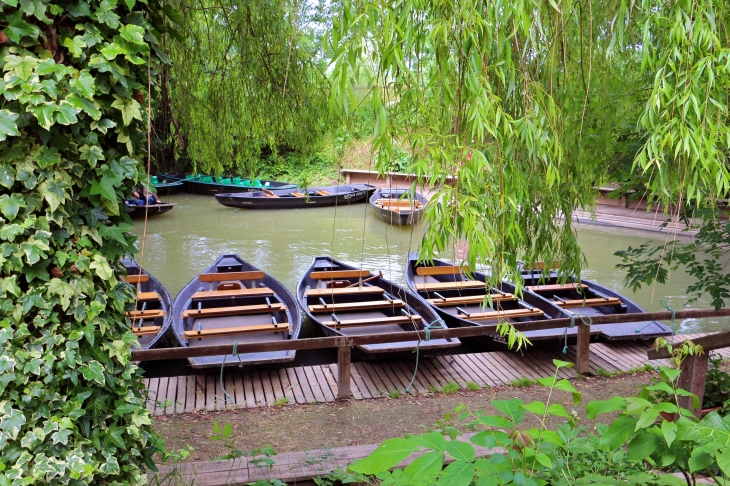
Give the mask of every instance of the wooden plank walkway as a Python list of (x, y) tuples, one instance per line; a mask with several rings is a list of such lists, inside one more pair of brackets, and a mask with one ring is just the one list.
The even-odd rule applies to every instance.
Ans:
[[(220, 383), (220, 372), (203, 375), (145, 379), (149, 394), (148, 407), (155, 416), (202, 411), (266, 407), (282, 404), (326, 403), (334, 401), (337, 396), (337, 364), (242, 372), (234, 368), (225, 372), (223, 388)], [(504, 386), (524, 378), (534, 379), (554, 374), (553, 359), (575, 362), (577, 348), (571, 345), (565, 355), (557, 348), (531, 348), (522, 353), (503, 351), (467, 354), (421, 359), (412, 392), (417, 393), (430, 393), (439, 391), (447, 384), (454, 383), (464, 390), (471, 383), (484, 387)], [(381, 398), (397, 392), (403, 393), (413, 375), (415, 360), (387, 360), (353, 363), (350, 385), (354, 400)], [(635, 370), (648, 364), (645, 345), (638, 342), (600, 342), (590, 344), (590, 371), (597, 375), (601, 370), (611, 373)], [(559, 377), (575, 378), (575, 369), (560, 369)], [(705, 334), (688, 334), (674, 337), (675, 342), (699, 337)], [(730, 359), (730, 347), (719, 353)]]

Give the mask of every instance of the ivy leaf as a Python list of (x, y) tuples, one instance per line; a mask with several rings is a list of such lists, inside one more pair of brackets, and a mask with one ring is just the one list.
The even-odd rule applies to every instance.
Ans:
[(4, 224), (0, 229), (0, 239), (12, 242), (16, 236), (24, 233), (24, 227), (18, 224)]
[(102, 207), (95, 207), (91, 208), (84, 206), (79, 210), (79, 214), (86, 220), (89, 227), (93, 228), (97, 228), (101, 221), (105, 221), (109, 218)]
[(38, 188), (40, 195), (45, 199), (49, 206), (51, 212), (55, 212), (58, 207), (61, 203), (65, 202), (66, 198), (65, 190), (69, 187), (65, 182), (58, 180), (46, 180)]
[(3, 278), (5, 279), (0, 279), (0, 287), (3, 292), (12, 294), (18, 298), (22, 293), (17, 283), (17, 279), (18, 275), (12, 275), (14, 276)]
[(6, 63), (3, 69), (7, 71), (12, 70), (18, 78), (24, 81), (31, 77), (35, 68), (39, 63), (39, 59), (32, 56), (24, 56), (8, 55), (4, 57)]
[(42, 1), (38, 0), (20, 0), (21, 9), (25, 14), (27, 16), (35, 16), (39, 20), (46, 23), (48, 19), (47, 19), (45, 15), (46, 9), (46, 5)]
[(109, 128), (112, 128), (116, 126), (116, 123), (111, 120), (107, 118), (105, 118), (98, 121), (91, 122), (91, 130), (97, 130), (103, 134), (106, 134)]
[(13, 186), (15, 178), (16, 172), (13, 168), (7, 165), (2, 165), (0, 168), (0, 185), (1, 185), (9, 189)]
[(83, 37), (88, 47), (92, 47), (102, 41), (102, 37), (100, 32), (93, 24), (88, 23), (84, 24), (84, 33)]
[(124, 125), (127, 126), (131, 123), (132, 119), (136, 119), (142, 122), (142, 117), (139, 104), (136, 100), (129, 98), (124, 98), (115, 94), (113, 95), (115, 99), (111, 106), (121, 111)]
[(54, 278), (50, 280), (48, 287), (48, 291), (49, 295), (54, 295), (59, 296), (61, 305), (64, 311), (69, 307), (70, 303), (70, 299), (75, 296), (75, 292), (74, 287), (69, 284), (64, 282), (58, 278)]
[(105, 384), (105, 380), (103, 372), (103, 366), (97, 360), (93, 360), (87, 365), (81, 365), (80, 370), (86, 380), (95, 382), (103, 386)]
[(8, 24), (4, 31), (9, 39), (16, 43), (20, 43), (21, 37), (28, 36), (35, 38), (39, 35), (40, 31), (38, 27), (23, 20), (22, 16), (22, 12), (19, 10), (14, 13), (7, 16), (6, 20)]
[(88, 17), (91, 13), (89, 7), (89, 3), (84, 0), (79, 0), (76, 5), (66, 6), (67, 11), (71, 17), (75, 18), (82, 17)]
[(101, 182), (97, 181), (92, 181), (91, 189), (90, 194), (95, 195), (100, 195), (110, 201), (117, 202), (117, 198), (116, 193), (114, 187), (115, 179), (107, 177), (102, 177)]
[(126, 156), (120, 157), (119, 163), (124, 170), (122, 174), (123, 178), (133, 178), (137, 171), (138, 162), (136, 160)]
[(72, 38), (68, 37), (63, 38), (62, 42), (62, 46), (66, 47), (72, 55), (74, 57), (78, 58), (83, 54), (83, 50), (87, 45), (85, 40), (81, 35), (77, 35)]
[(26, 418), (22, 411), (10, 408), (9, 405), (6, 405), (5, 412), (0, 420), (0, 429), (7, 433), (13, 440), (17, 438), (22, 426), (26, 423)]
[(90, 67), (98, 70), (103, 73), (107, 72), (111, 73), (114, 77), (123, 87), (128, 88), (128, 85), (124, 70), (117, 65), (116, 63), (108, 61), (105, 57), (99, 54), (95, 54), (90, 57), (89, 65)]
[(102, 1), (101, 4), (102, 6), (95, 12), (93, 17), (98, 21), (107, 25), (113, 29), (117, 29), (119, 25), (119, 21), (120, 17), (115, 13), (111, 9), (108, 2)]
[(53, 116), (57, 109), (57, 105), (53, 103), (47, 102), (40, 105), (34, 106), (27, 106), (26, 110), (35, 116), (40, 126), (49, 131), (54, 122), (54, 118)]
[(0, 198), (0, 211), (7, 220), (10, 221), (14, 220), (21, 208), (27, 206), (21, 194), (15, 193), (10, 196), (3, 194)]
[(166, 3), (163, 7), (163, 11), (168, 18), (180, 26), (183, 26), (184, 21), (184, 17), (181, 11), (176, 9)]
[(137, 405), (128, 403), (123, 404), (116, 407), (114, 412), (114, 416), (123, 416), (133, 412), (141, 408)]
[(48, 273), (47, 268), (50, 263), (47, 259), (43, 261), (40, 261), (36, 264), (29, 267), (26, 266), (24, 269), (24, 274), (27, 282), (30, 283), (35, 279), (37, 279), (44, 282), (49, 281), (50, 277)]
[[(97, 161), (104, 160), (104, 155), (101, 148), (96, 145), (89, 146), (85, 145), (79, 149), (80, 153), (80, 160), (87, 160), (92, 168), (95, 166)], [(93, 191), (92, 194), (96, 194)]]
[(101, 51), (105, 58), (110, 61), (115, 59), (117, 56), (121, 54), (125, 55), (129, 53), (127, 49), (115, 42), (108, 44), (105, 48), (104, 47)]
[(104, 280), (111, 280), (113, 277), (113, 272), (108, 263), (106, 259), (100, 255), (95, 255), (94, 260), (90, 263), (89, 267), (94, 270), (99, 277)]
[(55, 147), (50, 147), (43, 146), (38, 154), (34, 159), (38, 165), (41, 169), (45, 169), (49, 166), (55, 165), (61, 162), (60, 155)]
[(45, 258), (47, 256), (44, 252), (49, 250), (49, 248), (46, 244), (39, 240), (35, 239), (29, 239), (28, 241), (21, 243), (20, 248), (24, 252), (26, 257), (29, 264), (32, 265), (36, 264), (41, 258)]
[(19, 115), (3, 108), (0, 112), (0, 142), (6, 140), (7, 136), (20, 136), (17, 127), (16, 121)]
[(130, 43), (146, 45), (143, 37), (144, 35), (144, 28), (140, 26), (130, 24), (122, 27), (119, 32), (122, 38)]
[(72, 93), (66, 99), (73, 107), (77, 109), (82, 110), (86, 113), (92, 117), (92, 119), (97, 120), (101, 117), (101, 112), (96, 102), (86, 98), (79, 96), (78, 94)]
[(69, 84), (72, 92), (74, 92), (92, 100), (95, 92), (94, 85), (94, 80), (89, 71), (85, 69), (80, 72), (79, 77), (71, 80)]
[(76, 115), (81, 111), (77, 108), (76, 108), (70, 103), (66, 100), (62, 100), (58, 105), (58, 111), (56, 114), (56, 120), (59, 124), (66, 125), (70, 125), (75, 123), (78, 121)]
[(103, 237), (115, 240), (124, 246), (127, 246), (127, 242), (125, 238), (125, 234), (130, 231), (134, 226), (126, 224), (121, 224), (118, 226), (101, 226), (99, 230), (99, 234)]

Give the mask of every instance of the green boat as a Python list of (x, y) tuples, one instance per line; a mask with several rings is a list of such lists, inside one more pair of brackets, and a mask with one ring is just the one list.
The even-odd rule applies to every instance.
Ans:
[(191, 175), (165, 174), (164, 177), (169, 180), (180, 182), (182, 191), (195, 194), (212, 195), (219, 193), (230, 193), (253, 192), (260, 191), (263, 189), (296, 189), (296, 185), (281, 182), (257, 179), (235, 177), (231, 178), (198, 174), (199, 175)]
[(181, 181), (173, 180), (165, 176), (150, 176), (150, 182), (154, 187), (157, 194), (167, 195), (178, 192), (182, 188), (183, 184)]

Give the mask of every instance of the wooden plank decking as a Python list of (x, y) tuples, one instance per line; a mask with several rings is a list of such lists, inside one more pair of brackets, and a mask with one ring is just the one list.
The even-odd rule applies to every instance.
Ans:
[[(149, 391), (148, 408), (156, 415), (272, 406), (276, 403), (300, 404), (333, 402), (337, 396), (337, 364), (239, 372), (236, 368), (226, 371), (222, 389), (219, 371), (205, 375), (146, 379), (145, 383)], [(521, 378), (539, 378), (554, 374), (553, 359), (575, 362), (576, 346), (570, 346), (566, 355), (556, 348), (533, 348), (521, 353), (503, 351), (445, 356), (421, 359), (412, 392), (423, 393), (438, 391), (448, 383), (455, 383), (465, 389), (470, 382), (485, 387), (508, 385)], [(351, 386), (352, 398), (358, 400), (384, 397), (395, 391), (402, 393), (413, 375), (415, 360), (385, 360), (352, 363)], [(591, 344), (590, 369), (595, 375), (601, 369), (610, 372), (624, 372), (642, 367), (648, 363), (645, 345), (637, 342), (600, 342)], [(571, 378), (575, 376), (575, 369), (560, 370), (559, 377)], [(698, 337), (705, 334), (689, 334), (674, 337), (675, 342)], [(725, 357), (730, 357), (730, 348), (719, 352)]]

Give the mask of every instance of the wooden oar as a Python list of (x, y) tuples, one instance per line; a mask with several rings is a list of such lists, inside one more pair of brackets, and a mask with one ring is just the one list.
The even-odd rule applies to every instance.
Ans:
[(347, 286), (346, 288), (354, 287), (365, 283), (378, 278), (382, 278), (383, 277), (382, 272), (381, 270), (378, 275), (373, 276), (366, 279)]

